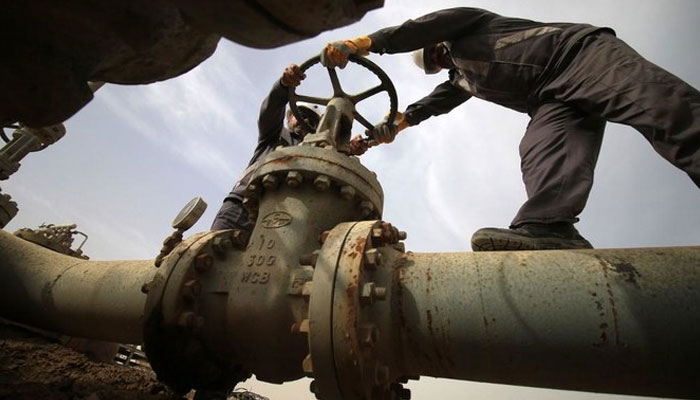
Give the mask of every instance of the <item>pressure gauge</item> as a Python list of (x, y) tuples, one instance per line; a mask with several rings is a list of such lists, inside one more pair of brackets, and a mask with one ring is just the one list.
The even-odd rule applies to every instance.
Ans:
[(175, 218), (172, 223), (172, 228), (180, 230), (187, 230), (195, 224), (203, 214), (207, 207), (206, 202), (200, 197), (195, 197), (185, 205), (178, 215)]

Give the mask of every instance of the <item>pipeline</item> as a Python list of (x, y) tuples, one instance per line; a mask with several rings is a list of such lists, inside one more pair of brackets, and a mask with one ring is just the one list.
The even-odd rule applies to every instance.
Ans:
[(159, 379), (179, 392), (195, 389), (230, 389), (253, 373), (261, 380), (280, 384), (306, 376), (313, 378), (312, 391), (322, 400), (410, 399), (410, 393), (402, 384), (420, 375), (550, 388), (680, 398), (700, 398), (700, 374), (693, 362), (700, 358), (700, 267), (700, 247), (519, 252), (413, 253), (404, 251), (405, 233), (382, 221), (383, 193), (375, 175), (355, 159), (326, 146), (303, 145), (275, 150), (266, 157), (252, 178), (244, 203), (258, 223), (250, 238), (238, 230), (200, 232), (179, 243), (156, 268), (152, 260), (95, 262), (60, 255), (3, 232), (0, 236), (0, 317), (67, 334), (105, 340), (145, 344), (146, 354)]

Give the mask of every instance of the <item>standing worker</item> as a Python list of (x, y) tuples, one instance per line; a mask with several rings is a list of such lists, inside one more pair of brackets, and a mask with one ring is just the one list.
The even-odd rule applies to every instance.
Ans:
[(454, 8), (434, 12), (394, 27), (385, 28), (366, 36), (329, 43), (321, 52), (323, 65), (344, 67), (350, 54), (366, 55), (370, 52), (391, 54), (413, 51), (414, 62), (429, 75), (449, 69), (449, 79), (435, 88), (432, 93), (411, 105), (393, 121), (377, 125), (373, 133), (376, 141), (390, 143), (399, 131), (409, 126), (416, 125), (430, 117), (447, 113), (473, 96), (528, 114), (531, 119), (520, 144), (521, 169), (528, 198), (512, 221), (509, 229), (483, 228), (474, 233), (471, 242), (473, 250), (522, 250), (588, 248), (593, 246), (573, 227), (588, 200), (606, 121), (629, 125), (638, 130), (661, 156), (688, 174), (695, 184), (700, 188), (700, 92), (672, 74), (648, 61), (617, 37), (612, 29), (574, 23), (545, 23), (501, 16), (485, 10), (473, 8)]
[[(247, 212), (242, 203), (250, 179), (257, 166), (260, 159), (279, 146), (290, 146), (299, 144), (308, 133), (303, 124), (299, 124), (291, 109), (287, 109), (288, 97), (288, 87), (297, 87), (306, 76), (299, 66), (291, 63), (284, 71), (281, 78), (274, 84), (268, 96), (262, 103), (258, 120), (258, 142), (248, 166), (242, 173), (230, 192), (226, 197), (211, 226), (211, 230), (236, 229), (244, 230), (251, 233), (255, 225), (254, 221), (249, 220)], [(312, 129), (316, 129), (320, 121), (321, 116), (318, 107), (314, 105), (298, 105), (298, 109), (304, 120)], [(357, 136), (350, 142), (351, 154), (360, 155), (367, 151), (368, 143)], [(283, 127), (286, 118), (287, 128)]]

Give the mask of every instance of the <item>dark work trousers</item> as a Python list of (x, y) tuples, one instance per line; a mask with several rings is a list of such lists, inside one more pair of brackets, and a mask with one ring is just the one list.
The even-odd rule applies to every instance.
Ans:
[(251, 233), (255, 225), (255, 224), (249, 220), (248, 215), (240, 200), (236, 199), (226, 199), (214, 219), (211, 230), (238, 229), (245, 230)]
[(687, 173), (695, 184), (700, 188), (700, 92), (675, 76), (645, 59), (622, 41), (607, 32), (583, 38), (571, 51), (570, 58), (536, 93), (540, 103), (530, 111), (531, 120), (520, 145), (521, 167), (528, 198), (512, 222), (511, 228), (530, 222), (576, 222), (587, 201), (593, 181), (594, 170), (601, 144), (606, 121), (629, 125), (641, 132), (659, 154), (674, 165)]

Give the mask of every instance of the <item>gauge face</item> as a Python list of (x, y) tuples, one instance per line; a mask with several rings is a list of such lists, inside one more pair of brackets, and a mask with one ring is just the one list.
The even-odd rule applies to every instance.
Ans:
[(187, 230), (196, 223), (203, 214), (207, 206), (206, 202), (200, 197), (195, 197), (187, 203), (173, 221), (172, 226), (174, 229)]

